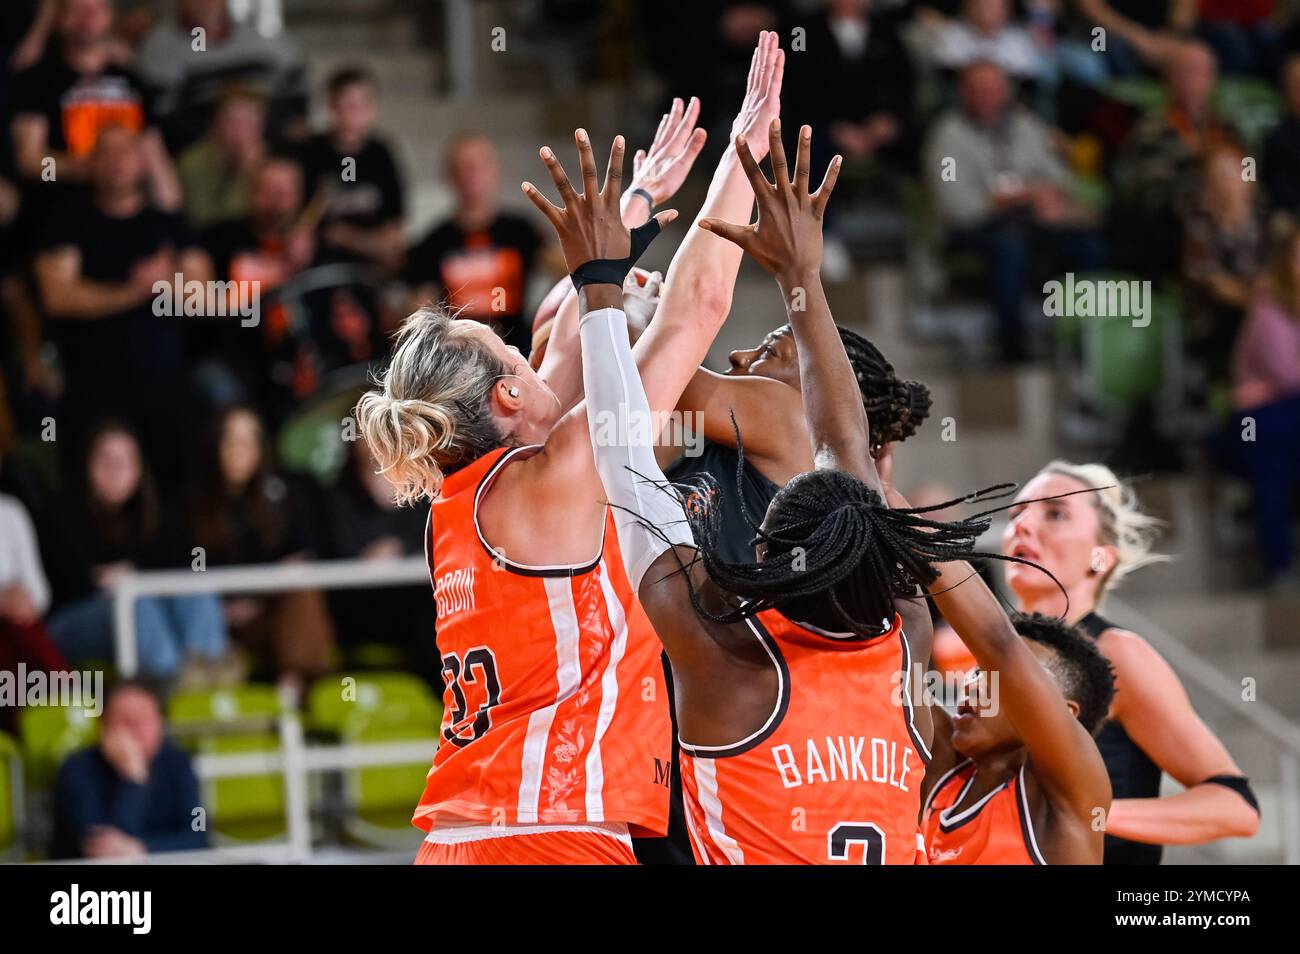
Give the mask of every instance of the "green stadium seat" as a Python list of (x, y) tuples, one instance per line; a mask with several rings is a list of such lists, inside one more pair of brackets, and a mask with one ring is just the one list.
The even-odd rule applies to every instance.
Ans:
[(406, 656), (403, 651), (393, 646), (381, 643), (367, 643), (356, 646), (347, 653), (345, 665), (338, 668), (366, 670), (392, 670), (402, 668), (406, 661)]
[(1153, 292), (1150, 324), (1145, 327), (1134, 327), (1131, 320), (1125, 317), (1106, 317), (1085, 323), (1084, 350), (1085, 362), (1098, 394), (1105, 399), (1124, 405), (1155, 399), (1166, 385), (1168, 346), (1167, 336), (1175, 331), (1176, 325), (1172, 320), (1177, 304), (1176, 296), (1166, 292)]
[(21, 847), (18, 843), (18, 836), (22, 823), (20, 816), (23, 802), (22, 791), (22, 762), (20, 750), (16, 739), (0, 731), (0, 858), (10, 858), (19, 854)]
[(343, 419), (350, 415), (364, 389), (349, 386), (339, 391), (316, 397), (295, 412), (280, 429), (276, 442), (279, 459), (284, 467), (291, 472), (310, 474), (323, 483), (328, 484), (333, 482), (347, 455), (346, 445), (341, 438)]
[(1247, 77), (1222, 77), (1215, 89), (1214, 105), (1221, 115), (1228, 117), (1249, 143), (1259, 143), (1278, 122), (1282, 111), (1282, 98), (1275, 87), (1261, 80)]
[[(169, 717), (182, 742), (197, 754), (272, 753), (281, 749), (275, 721), (282, 708), (276, 688), (266, 685), (253, 684), (232, 688), (179, 692), (169, 704)], [(284, 783), (282, 774), (275, 772), (255, 775), (203, 780), (203, 800), (208, 813), (210, 830), (219, 841), (234, 842), (256, 841), (281, 837), (285, 831)]]
[(1165, 91), (1160, 81), (1142, 76), (1112, 78), (1103, 85), (1102, 91), (1107, 97), (1145, 112), (1158, 108), (1165, 103)]
[(26, 759), (28, 785), (34, 788), (44, 788), (52, 784), (58, 767), (66, 756), (77, 750), (95, 742), (98, 737), (99, 721), (82, 706), (33, 706), (20, 709), (19, 733)]
[(412, 763), (343, 770), (344, 831), (354, 842), (396, 848), (410, 841), (410, 816), (421, 795), (434, 752), (438, 748), (442, 706), (425, 681), (406, 672), (370, 672), (353, 675), (333, 675), (317, 680), (307, 695), (308, 724), (316, 731), (336, 737), (344, 744), (363, 746), (384, 743), (417, 741), (424, 743), (427, 754)]
[(355, 769), (344, 772), (344, 793), (348, 810), (344, 829), (352, 840), (373, 845), (399, 847), (409, 843), (412, 813), (422, 794), (432, 759), (438, 747), (438, 720), (415, 724), (397, 722), (382, 710), (369, 713), (354, 713), (344, 732), (343, 741), (348, 744), (365, 745), (399, 742), (421, 742), (427, 746), (427, 756), (412, 763)]
[(343, 736), (351, 719), (362, 718), (369, 724), (381, 717), (386, 725), (422, 727), (436, 736), (442, 713), (442, 706), (427, 684), (417, 676), (403, 672), (364, 672), (353, 675), (343, 674), (324, 677), (313, 684), (307, 698), (308, 723), (313, 730), (330, 735)]

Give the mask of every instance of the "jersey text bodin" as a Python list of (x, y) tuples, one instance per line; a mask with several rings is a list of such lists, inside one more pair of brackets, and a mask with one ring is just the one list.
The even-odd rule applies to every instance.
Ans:
[(659, 644), (624, 572), (612, 518), (607, 513), (602, 551), (586, 566), (525, 566), (492, 549), (478, 526), (477, 507), (501, 469), (537, 448), (494, 451), (447, 478), (431, 508), (427, 555), (437, 608), (437, 642), (445, 688), (442, 739), (413, 821), (421, 829), (464, 820), (501, 824), (626, 823), (636, 832), (662, 834), (666, 829), (670, 772), (670, 726)]

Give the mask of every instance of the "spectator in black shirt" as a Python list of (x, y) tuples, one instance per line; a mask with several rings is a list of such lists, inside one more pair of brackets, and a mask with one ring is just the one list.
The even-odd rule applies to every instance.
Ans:
[[(360, 438), (348, 445), (348, 456), (338, 480), (326, 500), (330, 536), (330, 556), (342, 559), (386, 560), (423, 554), (428, 515), (418, 508), (400, 507), (395, 501), (391, 484), (379, 473), (365, 441)], [(341, 643), (346, 646), (367, 642), (388, 644), (406, 655), (406, 667), (427, 676), (433, 676), (432, 662), (438, 657), (434, 640), (436, 621), (435, 606), (426, 583), (412, 586), (331, 591), (329, 602)]]
[(92, 159), (92, 194), (88, 202), (70, 196), (64, 208), (49, 219), (38, 243), (35, 270), (39, 291), (64, 367), (66, 387), (57, 423), (59, 444), (73, 448), (94, 418), (114, 413), (139, 427), (157, 473), (164, 478), (175, 475), (178, 455), (174, 452), (185, 432), (183, 377), (178, 323), (191, 319), (155, 315), (158, 282), (166, 285), (169, 300), (177, 272), (186, 280), (207, 281), (211, 276), (211, 263), (192, 241), (179, 215), (158, 211), (145, 196), (146, 162), (139, 135), (119, 126), (101, 132)]
[(191, 351), (199, 368), (200, 390), (207, 404), (215, 407), (241, 400), (254, 403), (266, 412), (285, 397), (286, 383), (276, 380), (271, 365), (280, 351), (289, 346), (287, 321), (274, 293), (310, 265), (316, 256), (316, 239), (311, 229), (300, 221), (303, 203), (302, 170), (295, 160), (275, 154), (264, 159), (251, 174), (248, 215), (210, 227), (200, 234), (200, 244), (211, 255), (219, 281), (255, 283), (260, 295), (261, 313), (257, 327), (245, 327), (239, 322), (220, 324), (215, 322), (192, 326)]
[[(203, 549), (208, 566), (263, 564), (301, 560), (317, 549), (313, 531), (315, 521), (306, 503), (310, 496), (307, 486), (294, 487), (273, 468), (269, 441), (257, 410), (244, 405), (233, 405), (216, 414), (205, 439), (188, 509), (188, 542)], [(266, 653), (277, 675), (300, 686), (328, 670), (334, 635), (323, 595), (319, 590), (298, 590), (264, 596), (230, 595), (223, 601), (232, 639), (257, 653)]]
[(335, 72), (328, 82), (330, 129), (308, 138), (301, 151), (307, 193), (311, 200), (325, 202), (321, 231), (320, 257), (331, 261), (372, 262), (391, 272), (400, 265), (402, 254), (402, 222), (404, 211), (404, 189), (389, 146), (373, 132), (377, 110), (375, 81), (365, 68), (347, 67)]
[[(117, 125), (140, 133), (150, 125), (145, 94), (134, 74), (120, 66), (120, 45), (111, 35), (113, 8), (111, 0), (64, 0), (58, 14), (55, 35), (42, 60), (16, 78), (12, 105), (14, 146), (17, 171), (24, 180), (41, 186), (28, 191), (32, 199), (91, 178), (91, 153), (102, 130)], [(180, 208), (180, 184), (159, 135), (151, 129), (140, 142), (151, 171), (150, 184), (155, 205), (170, 212)], [(41, 205), (32, 211), (46, 213), (49, 205)]]
[(794, 67), (786, 71), (788, 113), (813, 127), (813, 168), (821, 171), (836, 151), (850, 160), (866, 160), (877, 156), (908, 168), (914, 162), (917, 143), (911, 124), (916, 76), (898, 32), (898, 24), (886, 16), (872, 16), (871, 0), (831, 0), (826, 10), (804, 23), (805, 54), (792, 55)]
[(114, 686), (106, 700), (100, 742), (69, 756), (59, 769), (54, 792), (54, 842), (52, 854), (57, 858), (119, 858), (159, 852), (202, 849), (207, 846), (206, 826), (196, 823), (201, 806), (199, 787), (189, 755), (165, 737), (165, 727), (160, 702), (142, 683), (124, 682)]
[[(152, 476), (144, 462), (139, 442), (129, 427), (110, 420), (96, 427), (90, 438), (79, 479), (50, 508), (42, 522), (42, 540), (56, 602), (48, 626), (62, 654), (76, 665), (114, 658), (112, 590), (117, 581), (137, 570), (190, 565), (189, 548), (182, 549)], [(220, 661), (226, 653), (227, 637), (219, 600), (210, 593), (170, 596), (144, 596), (134, 601), (137, 647), (141, 671), (151, 678), (170, 681), (188, 661), (203, 664)]]
[(441, 296), (463, 318), (473, 318), (489, 324), (508, 343), (527, 355), (531, 346), (531, 330), (524, 316), (526, 289), (544, 242), (531, 221), (498, 210), (499, 164), (495, 148), (486, 137), (471, 134), (455, 139), (448, 150), (448, 175), (456, 195), (456, 209), (449, 219), (435, 227), (407, 254), (404, 277), (416, 290), (417, 304)]
[(1294, 54), (1287, 59), (1283, 72), (1282, 84), (1288, 112), (1278, 125), (1265, 140), (1261, 171), (1261, 179), (1272, 203), (1278, 209), (1295, 215), (1300, 213), (1300, 158), (1300, 54)]
[(216, 260), (218, 271), (228, 281), (259, 282), (263, 316), (254, 336), (240, 326), (223, 333), (223, 341), (205, 348), (203, 354), (219, 355), (242, 381), (240, 399), (252, 399), (277, 421), (297, 403), (315, 394), (327, 372), (372, 360), (383, 351), (384, 339), (373, 309), (368, 311), (366, 290), (346, 275), (340, 283), (319, 285), (300, 294), (285, 285), (320, 258), (310, 205), (303, 211), (302, 169), (291, 158), (273, 157), (266, 160), (254, 176), (249, 216), (208, 230), (202, 239)]

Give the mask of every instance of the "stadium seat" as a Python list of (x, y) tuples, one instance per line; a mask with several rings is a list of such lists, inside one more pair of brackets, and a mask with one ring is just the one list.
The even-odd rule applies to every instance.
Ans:
[[(170, 723), (183, 742), (199, 755), (266, 753), (279, 752), (280, 744), (274, 721), (282, 709), (279, 697), (273, 686), (253, 684), (227, 689), (185, 691), (174, 696), (169, 706)], [(210, 830), (219, 842), (266, 840), (284, 835), (284, 780), (279, 772), (265, 774), (201, 780), (204, 804), (209, 814)]]
[(333, 481), (346, 456), (345, 445), (341, 437), (342, 420), (351, 413), (363, 389), (349, 378), (341, 385), (341, 389), (318, 396), (303, 405), (281, 427), (277, 439), (278, 457), (285, 469), (297, 473), (309, 474), (325, 484)]
[(1163, 85), (1157, 80), (1142, 76), (1112, 78), (1103, 85), (1102, 92), (1111, 99), (1145, 112), (1155, 110), (1165, 103), (1165, 93)]
[(17, 741), (7, 734), (0, 732), (0, 859), (15, 858), (22, 851), (17, 837), (22, 827), (21, 813), (23, 809), (22, 764), (21, 754)]
[(314, 731), (342, 737), (352, 719), (362, 718), (369, 723), (380, 716), (386, 725), (423, 727), (434, 736), (441, 719), (442, 707), (426, 683), (418, 677), (404, 672), (367, 672), (354, 675), (333, 675), (324, 677), (315, 682), (309, 692), (307, 702), (308, 723)]
[(366, 713), (354, 713), (343, 734), (343, 742), (362, 746), (398, 742), (421, 742), (427, 745), (427, 756), (412, 763), (355, 769), (344, 772), (344, 795), (347, 811), (344, 822), (345, 833), (354, 841), (386, 847), (403, 847), (410, 842), (411, 815), (422, 794), (432, 758), (438, 747), (438, 719), (417, 724), (397, 722), (385, 709)]
[(375, 672), (323, 677), (312, 686), (307, 699), (308, 722), (313, 731), (335, 737), (344, 744), (364, 746), (383, 743), (419, 741), (426, 744), (427, 754), (412, 763), (353, 769), (342, 771), (343, 830), (352, 841), (385, 847), (402, 847), (409, 839), (411, 813), (422, 792), (432, 757), (438, 746), (442, 706), (423, 679), (404, 672)]
[(357, 646), (346, 653), (346, 664), (340, 668), (353, 668), (361, 670), (389, 670), (402, 668), (406, 662), (406, 654), (399, 649), (391, 645), (380, 643), (366, 643)]
[[(1160, 430), (1178, 428), (1173, 410), (1181, 397), (1181, 326), (1178, 320), (1179, 295), (1167, 290), (1152, 290), (1150, 325), (1136, 328), (1129, 316), (1060, 316), (1052, 319), (1056, 324), (1057, 377), (1063, 402), (1061, 424), (1068, 437), (1080, 440), (1116, 438), (1131, 408), (1141, 404), (1152, 406)], [(1076, 283), (1085, 280), (1097, 282), (1138, 280), (1133, 274), (1091, 273), (1076, 276)]]
[(99, 720), (91, 716), (85, 708), (80, 706), (34, 706), (22, 708), (19, 721), (19, 733), (26, 758), (28, 786), (35, 788), (46, 788), (53, 782), (58, 766), (67, 755), (94, 742), (98, 738)]
[(1221, 78), (1215, 91), (1214, 102), (1216, 109), (1224, 116), (1228, 117), (1249, 143), (1259, 143), (1270, 130), (1276, 126), (1282, 111), (1282, 99), (1277, 90), (1263, 81), (1255, 78), (1230, 76)]

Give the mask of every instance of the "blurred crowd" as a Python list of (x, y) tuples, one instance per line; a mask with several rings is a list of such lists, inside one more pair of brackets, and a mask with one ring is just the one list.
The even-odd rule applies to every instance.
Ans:
[[(280, 468), (277, 450), (285, 432), (337, 395), (355, 392), (411, 302), (440, 298), (529, 350), (524, 290), (547, 253), (535, 223), (498, 210), (498, 160), (491, 141), (469, 132), (446, 144), (445, 172), (456, 198), (454, 213), (408, 247), (405, 236), (406, 189), (390, 145), (376, 131), (379, 87), (365, 66), (343, 66), (310, 89), (301, 52), (291, 36), (265, 37), (232, 19), (226, 0), (183, 0), (164, 9), (104, 0), (41, 0), (19, 6), (26, 17), (5, 16), (0, 84), (0, 305), (5, 343), (0, 418), (5, 553), (0, 561), (0, 622), (6, 665), (85, 666), (113, 661), (110, 590), (134, 569), (258, 564), (326, 557), (384, 558), (422, 553), (424, 516), (396, 508), (362, 441), (346, 441), (344, 407), (333, 422), (342, 457), (325, 482)], [(135, 608), (142, 674), (170, 684), (238, 680), (250, 674), (305, 682), (336, 667), (351, 646), (384, 643), (398, 663), (431, 676), (435, 668), (431, 599), (419, 588), (328, 595), (310, 590), (264, 599), (203, 595), (139, 599)], [(192, 283), (211, 283), (226, 300), (184, 310), (184, 295)], [(322, 129), (307, 124), (313, 96), (326, 106)]]
[[(960, 361), (971, 361), (971, 339), (982, 336), (992, 363), (1048, 363), (1061, 348), (1060, 330), (1044, 319), (1045, 283), (1063, 275), (1148, 282), (1177, 320), (1091, 360), (1156, 353), (1131, 376), (1149, 375), (1163, 398), (1161, 418), (1149, 393), (1122, 410), (1128, 417), (1099, 450), (1131, 470), (1179, 469), (1200, 458), (1250, 491), (1225, 505), (1227, 524), (1254, 538), (1262, 578), (1288, 588), (1300, 580), (1294, 553), (1296, 483), (1300, 476), (1300, 131), (1300, 6), (1280, 0), (829, 0), (821, 2), (702, 2), (646, 15), (651, 59), (675, 93), (700, 91), (702, 62), (705, 103), (731, 102), (744, 77), (745, 52), (755, 29), (776, 29), (791, 39), (783, 106), (788, 134), (806, 121), (815, 127), (814, 177), (836, 151), (847, 160), (828, 232), (826, 268), (862, 257), (853, 246), (863, 230), (855, 208), (883, 204), (904, 212), (904, 248), (920, 248), (946, 282), (985, 309), (978, 333), (959, 327)], [(926, 282), (912, 281), (912, 308), (931, 299)]]
[[(269, 38), (232, 19), (227, 0), (7, 0), (0, 36), (0, 669), (90, 667), (113, 660), (112, 586), (133, 569), (261, 564), (327, 557), (381, 559), (422, 552), (425, 515), (396, 508), (362, 441), (337, 438), (364, 374), (385, 358), (391, 332), (415, 303), (439, 298), (529, 353), (534, 289), (561, 270), (536, 221), (503, 211), (497, 151), (487, 136), (449, 130), (443, 155), (418, 157), (448, 181), (453, 212), (411, 241), (407, 188), (393, 149), (379, 132), (382, 91), (363, 63), (311, 78), (292, 32)], [(974, 262), (972, 293), (988, 310), (990, 361), (1043, 361), (1047, 334), (1032, 318), (1044, 280), (1062, 272), (1129, 275), (1180, 293), (1186, 403), (1219, 434), (1217, 463), (1250, 483), (1260, 560), (1276, 579), (1294, 578), (1294, 498), (1300, 455), (1300, 22), (1284, 0), (695, 0), (680, 5), (549, 0), (529, 5), (551, 36), (605, 37), (674, 95), (701, 97), (705, 124), (723, 122), (741, 93), (756, 34), (776, 28), (789, 52), (783, 103), (787, 131), (813, 124), (815, 176), (835, 152), (847, 159), (828, 233), (827, 269), (852, 271), (854, 211), (884, 202), (925, 225), (944, 268)], [(172, 685), (218, 685), (254, 677), (302, 684), (361, 655), (436, 678), (432, 604), (426, 586), (371, 591), (148, 597), (135, 602), (141, 675)], [(227, 308), (184, 311), (185, 282), (214, 283)], [(129, 755), (111, 753), (94, 771), (120, 780), (139, 768)], [(312, 454), (322, 420), (340, 448), (324, 469)], [(149, 722), (154, 701), (126, 692), (119, 708)], [(584, 79), (619, 69), (568, 50)], [(1249, 102), (1266, 120), (1242, 129), (1231, 102)], [(66, 851), (92, 851), (82, 824)], [(0, 708), (0, 728), (12, 731), (14, 711)], [(1253, 425), (1250, 454), (1236, 434)]]

